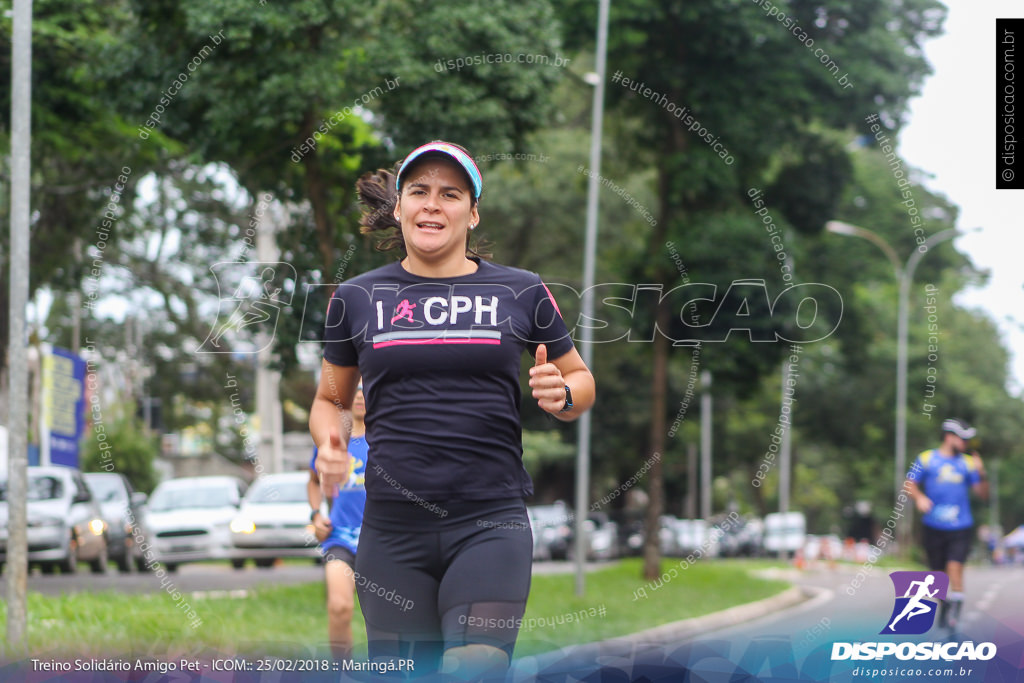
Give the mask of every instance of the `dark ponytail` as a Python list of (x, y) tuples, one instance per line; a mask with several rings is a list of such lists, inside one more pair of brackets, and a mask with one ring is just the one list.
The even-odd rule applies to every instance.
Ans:
[[(359, 200), (363, 207), (363, 213), (359, 222), (361, 234), (379, 234), (381, 237), (376, 246), (377, 251), (387, 252), (397, 249), (404, 255), (406, 251), (400, 222), (395, 218), (394, 213), (398, 198), (396, 187), (396, 177), (400, 162), (390, 170), (381, 169), (364, 175), (356, 182), (356, 189)], [(466, 255), (485, 259), (491, 258), (490, 245), (485, 239), (471, 241), (472, 231), (467, 236)], [(477, 205), (476, 197), (471, 197), (472, 204)]]
[(376, 246), (379, 251), (388, 251), (398, 248), (404, 253), (405, 247), (400, 224), (394, 215), (398, 194), (395, 185), (396, 166), (393, 171), (381, 169), (364, 175), (356, 182), (356, 189), (359, 200), (363, 207), (363, 213), (360, 219), (360, 233), (365, 234), (381, 233), (382, 237)]

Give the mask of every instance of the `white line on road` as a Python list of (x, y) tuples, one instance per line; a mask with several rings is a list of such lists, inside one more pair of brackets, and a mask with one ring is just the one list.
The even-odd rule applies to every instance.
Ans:
[(1001, 589), (1004, 582), (999, 582), (989, 587), (977, 604), (977, 608), (982, 611), (987, 611), (997, 596)]

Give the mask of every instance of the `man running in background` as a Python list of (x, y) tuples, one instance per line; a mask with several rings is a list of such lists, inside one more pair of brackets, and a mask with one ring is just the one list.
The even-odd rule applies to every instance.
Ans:
[(945, 571), (950, 581), (950, 591), (940, 610), (940, 626), (955, 630), (962, 608), (964, 597), (964, 566), (973, 537), (973, 520), (970, 508), (970, 494), (972, 490), (984, 500), (988, 495), (988, 483), (981, 456), (965, 454), (966, 442), (976, 436), (976, 430), (957, 418), (949, 418), (942, 423), (942, 442), (938, 448), (922, 452), (917, 458), (907, 477), (906, 490), (914, 499), (917, 508), (922, 514), (923, 540), (930, 571)]
[(308, 500), (312, 508), (311, 518), (324, 560), (328, 618), (328, 633), (332, 654), (337, 659), (349, 659), (352, 655), (353, 640), (351, 622), (354, 606), (355, 577), (354, 566), (366, 497), (364, 481), (368, 450), (365, 438), (365, 401), (360, 383), (352, 405), (352, 425), (348, 447), (350, 467), (347, 483), (338, 489), (330, 507), (329, 519), (320, 511), (322, 500), (320, 479), (316, 469), (316, 449), (310, 464), (310, 479), (307, 485)]

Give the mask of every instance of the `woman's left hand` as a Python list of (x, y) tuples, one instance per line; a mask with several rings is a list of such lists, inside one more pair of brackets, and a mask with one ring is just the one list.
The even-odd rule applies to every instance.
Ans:
[(536, 363), (530, 370), (530, 377), (529, 384), (532, 389), (532, 395), (538, 402), (539, 407), (549, 413), (556, 414), (562, 410), (566, 401), (565, 382), (561, 372), (555, 364), (547, 362), (546, 345), (540, 344), (537, 348), (535, 357)]

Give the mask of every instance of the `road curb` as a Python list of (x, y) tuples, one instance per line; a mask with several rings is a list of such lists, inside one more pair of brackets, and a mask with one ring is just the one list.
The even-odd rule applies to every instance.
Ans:
[(662, 625), (622, 637), (611, 639), (640, 644), (656, 644), (677, 643), (695, 636), (756, 619), (799, 604), (811, 598), (813, 594), (799, 587), (792, 586), (781, 593), (758, 601), (740, 605), (717, 612), (685, 620)]
[(815, 596), (815, 590), (792, 586), (778, 594), (758, 601), (740, 605), (710, 614), (662, 625), (624, 636), (620, 636), (601, 641), (565, 647), (554, 651), (522, 658), (512, 662), (510, 680), (520, 680), (524, 675), (573, 662), (592, 667), (599, 658), (622, 656), (647, 648), (678, 644), (703, 634), (747, 622), (799, 605)]

